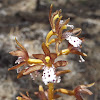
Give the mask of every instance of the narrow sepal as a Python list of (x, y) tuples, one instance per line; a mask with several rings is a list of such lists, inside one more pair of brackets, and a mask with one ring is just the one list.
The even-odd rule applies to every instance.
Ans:
[(18, 46), (21, 47), (22, 50), (26, 51), (26, 48), (25, 50), (24, 46), (21, 45), (15, 37), (15, 40)]
[(53, 5), (51, 3), (49, 14), (49, 21), (51, 21), (51, 17)]

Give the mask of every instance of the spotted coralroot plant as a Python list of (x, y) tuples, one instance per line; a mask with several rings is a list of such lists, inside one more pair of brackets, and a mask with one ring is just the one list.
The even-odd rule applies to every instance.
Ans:
[[(87, 56), (86, 54), (81, 52), (82, 44), (82, 43), (84, 40), (84, 38), (80, 38), (78, 37), (81, 33), (81, 29), (79, 28), (74, 28), (74, 26), (68, 24), (70, 20), (70, 18), (69, 18), (65, 21), (62, 20), (61, 10), (57, 10), (56, 12), (52, 13), (52, 5), (50, 6), (49, 19), (52, 30), (47, 34), (46, 38), (46, 42), (43, 42), (42, 45), (42, 49), (44, 53), (45, 54), (32, 54), (33, 58), (33, 59), (29, 57), (27, 50), (20, 44), (16, 38), (15, 39), (16, 42), (18, 46), (16, 48), (18, 49), (15, 51), (11, 51), (10, 54), (14, 56), (18, 56), (18, 59), (14, 62), (18, 64), (14, 66), (13, 67), (8, 69), (9, 70), (17, 69), (18, 76), (16, 77), (18, 78), (22, 77), (22, 76), (30, 74), (32, 79), (35, 80), (35, 79), (41, 71), (42, 72), (42, 76), (41, 77), (44, 84), (48, 86), (48, 89), (46, 90), (43, 89), (42, 85), (39, 86), (39, 92), (35, 92), (34, 94), (38, 96), (40, 99), (41, 100), (54, 100), (61, 97), (61, 96), (56, 93), (58, 93), (67, 94), (65, 95), (73, 96), (78, 100), (83, 100), (82, 94), (86, 94), (90, 95), (94, 94), (89, 90), (86, 88), (93, 86), (94, 84), (94, 83), (86, 85), (80, 85), (73, 89), (74, 90), (69, 90), (62, 88), (54, 89), (54, 85), (61, 82), (61, 75), (72, 72), (69, 70), (61, 70), (57, 71), (58, 67), (64, 67), (69, 63), (66, 61), (62, 61), (64, 60), (59, 61), (55, 61), (57, 57), (61, 56), (62, 55), (66, 55), (66, 56), (71, 53), (76, 54), (80, 56), (80, 62), (84, 62), (85, 60), (81, 57), (83, 56)], [(27, 96), (21, 93), (19, 94), (22, 96), (19, 96), (15, 99), (20, 100), (32, 100), (32, 99), (26, 91)], [(68, 46), (64, 47), (66, 48), (62, 50), (59, 50), (59, 46), (65, 39), (68, 43)], [(52, 43), (55, 43), (55, 53), (51, 53), (49, 48)], [(53, 36), (55, 36), (55, 38), (49, 39)]]

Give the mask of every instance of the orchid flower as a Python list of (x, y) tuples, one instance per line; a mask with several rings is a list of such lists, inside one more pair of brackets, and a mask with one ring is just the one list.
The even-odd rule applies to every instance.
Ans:
[(58, 92), (72, 96), (76, 96), (74, 97), (78, 100), (83, 100), (82, 94), (86, 94), (90, 95), (94, 94), (88, 89), (86, 88), (91, 87), (95, 84), (93, 83), (91, 84), (85, 85), (81, 85), (77, 86), (74, 90), (70, 90), (64, 89), (63, 88), (57, 89), (54, 91), (55, 93)]
[(11, 55), (16, 56), (19, 58), (14, 62), (18, 64), (8, 69), (9, 70), (17, 69), (18, 74), (19, 73), (17, 77), (18, 78), (22, 77), (24, 72), (25, 72), (26, 69), (33, 65), (37, 64), (41, 64), (43, 62), (41, 60), (31, 59), (29, 57), (27, 50), (18, 42), (16, 38), (15, 37), (16, 42), (19, 47), (16, 47), (17, 49), (18, 50), (9, 52)]
[(45, 70), (43, 72), (42, 79), (46, 86), (49, 82), (53, 83), (57, 83), (60, 82), (61, 78), (60, 80), (60, 76), (61, 74), (70, 72), (70, 70), (66, 70), (62, 71), (58, 72), (60, 71), (56, 72), (56, 69), (57, 67), (66, 66), (68, 62), (66, 61), (57, 61), (55, 64), (54, 60), (57, 58), (57, 54), (55, 53), (50, 53), (49, 49), (48, 48), (45, 44), (44, 42), (42, 45), (43, 52), (44, 50), (44, 54), (33, 54), (33, 57), (37, 59), (39, 59), (43, 61), (44, 65), (35, 65), (31, 67), (30, 66), (27, 70), (26, 68), (26, 71), (22, 74), (25, 75), (29, 74), (35, 71), (37, 70), (35, 69), (40, 70)]

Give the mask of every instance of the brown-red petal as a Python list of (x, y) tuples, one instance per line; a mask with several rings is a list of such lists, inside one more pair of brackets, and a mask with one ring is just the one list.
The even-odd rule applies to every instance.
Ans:
[(73, 29), (72, 33), (75, 34), (82, 31), (82, 29), (80, 28), (76, 28), (74, 29)]
[(62, 18), (62, 16), (60, 16), (59, 20), (58, 18), (55, 28), (56, 26), (56, 31), (58, 34), (59, 25), (60, 21)]
[(76, 100), (83, 100), (82, 96), (78, 93), (79, 94), (77, 94), (74, 96), (78, 99)]
[(9, 68), (8, 71), (11, 70), (16, 69), (24, 65), (25, 64), (27, 63), (25, 62), (21, 62), (21, 63), (16, 65), (16, 66)]
[(76, 54), (83, 56), (88, 56), (86, 54), (76, 50), (72, 49), (71, 52), (71, 53)]
[(38, 92), (34, 92), (35, 95), (38, 96), (40, 100), (48, 100), (44, 92), (40, 91)]
[(69, 23), (70, 19), (69, 17), (64, 23), (64, 25), (67, 25)]
[(80, 93), (89, 94), (87, 95), (92, 95), (93, 94), (89, 89), (83, 88), (85, 89), (81, 89)]
[(45, 59), (45, 55), (43, 54), (32, 54), (33, 57), (37, 59), (39, 59), (43, 61), (43, 63), (46, 63)]
[(52, 59), (50, 59), (53, 65), (55, 59), (57, 58), (57, 54), (55, 53), (50, 53), (50, 58)]
[(42, 47), (43, 51), (45, 54), (45, 56), (50, 56), (50, 52), (48, 48), (45, 44), (46, 43), (42, 43)]
[(61, 71), (57, 71), (56, 74), (58, 76), (71, 72), (70, 70), (65, 70)]
[(17, 44), (22, 50), (27, 51), (24, 47), (24, 46), (21, 45), (15, 37), (15, 40)]
[(56, 61), (58, 62), (54, 63), (54, 66), (57, 67), (63, 67), (67, 65), (69, 63), (66, 61)]
[(26, 69), (22, 70), (17, 76), (17, 80), (18, 79), (22, 77), (24, 72), (25, 72)]
[(8, 52), (11, 54), (11, 55), (21, 57), (25, 57), (26, 55), (27, 54), (23, 51), (17, 50), (15, 51)]
[(31, 67), (30, 67), (27, 69), (26, 70), (23, 74), (23, 75), (27, 75), (35, 71), (42, 70), (42, 69), (44, 65), (35, 65)]
[(55, 53), (50, 53), (50, 55), (52, 59), (56, 59), (57, 58), (57, 54)]
[(49, 14), (49, 21), (51, 21), (51, 19), (52, 9), (53, 7), (51, 3)]
[(33, 57), (37, 59), (45, 59), (45, 55), (43, 54), (32, 54)]

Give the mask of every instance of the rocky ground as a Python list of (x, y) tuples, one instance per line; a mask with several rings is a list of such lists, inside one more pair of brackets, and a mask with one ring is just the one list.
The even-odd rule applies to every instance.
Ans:
[[(93, 95), (92, 96), (88, 96), (86, 100), (100, 100), (100, 72), (99, 74), (100, 68), (99, 64), (100, 62), (100, 0), (62, 0), (51, 0), (40, 0), (40, 4), (37, 3), (37, 0), (0, 0), (0, 100), (15, 100), (16, 96), (21, 92), (25, 93), (25, 91), (29, 91), (30, 95), (33, 99), (37, 97), (34, 96), (34, 91), (38, 91), (38, 88), (39, 84), (45, 85), (41, 82), (40, 78), (34, 81), (31, 80), (30, 76), (26, 76), (19, 79), (16, 78), (17, 75), (16, 70), (8, 72), (8, 68), (13, 66), (14, 62), (17, 58), (16, 57), (12, 57), (8, 52), (14, 50), (16, 50), (14, 37), (17, 36), (18, 40), (22, 43), (29, 53), (30, 57), (32, 53), (43, 53), (40, 45), (45, 39), (46, 34), (50, 31), (50, 27), (48, 19), (49, 7), (51, 2), (54, 6), (53, 11), (57, 10), (58, 9), (62, 9), (63, 14), (63, 19), (65, 19), (69, 17), (71, 18), (70, 24), (72, 24), (76, 27), (79, 27), (83, 29), (81, 36), (86, 38), (85, 39), (82, 51), (83, 51), (89, 56), (84, 58), (87, 61), (84, 63), (79, 63), (78, 60), (79, 59), (77, 55), (73, 55), (71, 54), (67, 56), (68, 57), (64, 56), (61, 58), (68, 60), (69, 62), (68, 67), (67, 65), (65, 69), (70, 69), (72, 72), (62, 77), (62, 82), (55, 87), (61, 87), (69, 89), (72, 89), (78, 85), (83, 84), (88, 84), (94, 82), (95, 82), (95, 86), (91, 87), (91, 91), (93, 91)], [(66, 100), (66, 98), (68, 98), (67, 100), (75, 100), (75, 98), (64, 95), (58, 100)], [(61, 47), (63, 49), (66, 45), (65, 41)], [(53, 48), (53, 45), (50, 47)]]

